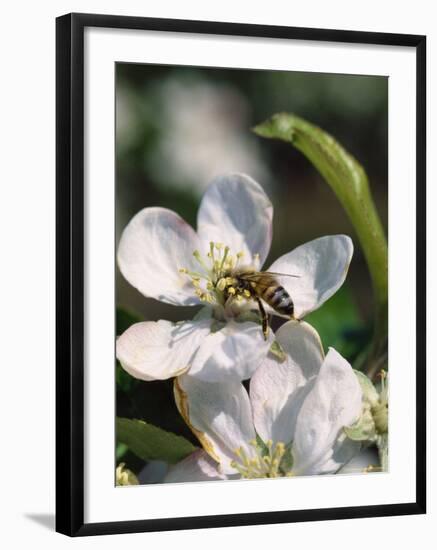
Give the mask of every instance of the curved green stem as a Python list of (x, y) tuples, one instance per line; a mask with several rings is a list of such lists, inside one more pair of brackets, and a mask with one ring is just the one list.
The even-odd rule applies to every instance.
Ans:
[(375, 312), (374, 335), (370, 352), (366, 362), (368, 371), (374, 370), (375, 361), (379, 363), (386, 350), (388, 329), (387, 325), (388, 287), (388, 253), (386, 237), (371, 194), (366, 174), (363, 168), (332, 136), (310, 123), (292, 114), (279, 113), (254, 128), (255, 133), (263, 137), (280, 139), (291, 144), (305, 155), (321, 174), (333, 190), (349, 217), (355, 229), (369, 268), (375, 299)]

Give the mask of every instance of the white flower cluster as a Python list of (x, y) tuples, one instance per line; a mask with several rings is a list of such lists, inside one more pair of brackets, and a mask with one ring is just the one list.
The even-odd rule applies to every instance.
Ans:
[[(234, 174), (213, 180), (200, 203), (196, 231), (174, 212), (163, 208), (145, 208), (133, 218), (123, 232), (118, 249), (118, 263), (123, 276), (144, 295), (173, 305), (204, 306), (193, 319), (174, 324), (165, 320), (133, 324), (117, 341), (117, 356), (124, 369), (134, 377), (148, 381), (175, 377), (175, 399), (181, 415), (198, 438), (203, 448), (171, 468), (166, 478), (168, 482), (233, 478), (253, 478), (335, 473), (355, 455), (361, 444), (347, 437), (344, 428), (355, 424), (362, 413), (363, 396), (360, 384), (351, 366), (338, 352), (331, 348), (325, 357), (319, 335), (302, 317), (319, 307), (336, 292), (344, 282), (353, 253), (352, 240), (344, 235), (326, 236), (307, 243), (280, 257), (265, 271), (299, 276), (281, 278), (281, 287), (294, 303), (293, 316), (276, 331), (263, 334), (257, 315), (259, 304), (249, 290), (236, 291), (232, 284), (242, 267), (260, 272), (271, 246), (273, 207), (260, 185), (246, 175)], [(279, 312), (266, 303), (266, 311), (275, 314)], [(250, 379), (249, 392), (242, 381)]]

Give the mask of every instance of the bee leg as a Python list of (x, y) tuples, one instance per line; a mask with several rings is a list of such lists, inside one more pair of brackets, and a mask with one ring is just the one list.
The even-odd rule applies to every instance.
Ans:
[(268, 327), (269, 329), (268, 324), (269, 319), (267, 314), (261, 301), (259, 298), (256, 298), (260, 313), (262, 321), (262, 329), (265, 341), (266, 339), (267, 341)]
[(294, 316), (294, 305), (292, 305), (291, 310), (289, 317), (289, 319), (293, 321), (299, 322), (302, 320)]

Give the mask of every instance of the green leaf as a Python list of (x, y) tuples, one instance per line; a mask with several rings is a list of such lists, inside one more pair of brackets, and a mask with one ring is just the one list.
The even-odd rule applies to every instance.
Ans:
[(128, 446), (123, 443), (118, 443), (116, 447), (116, 457), (117, 461), (122, 459), (126, 452), (128, 451)]
[(160, 428), (165, 431), (174, 433), (182, 436), (193, 443), (193, 445), (198, 445), (198, 440), (183, 419), (177, 408), (174, 397), (174, 382), (171, 378), (167, 380), (143, 381), (135, 380), (137, 383), (128, 394), (120, 394), (121, 397), (125, 397), (127, 399), (119, 399), (117, 405), (117, 416), (128, 418), (137, 418)]
[(179, 462), (197, 449), (186, 439), (140, 420), (121, 418), (116, 418), (116, 427), (117, 441), (128, 446), (130, 450), (142, 459), (146, 461), (155, 460), (161, 460), (173, 464)]
[(289, 143), (303, 153), (317, 169), (333, 190), (353, 224), (365, 255), (372, 280), (376, 304), (374, 336), (371, 359), (376, 360), (385, 352), (387, 337), (388, 263), (387, 241), (371, 195), (366, 174), (362, 166), (330, 135), (316, 126), (292, 114), (281, 113), (274, 115), (268, 120), (254, 128), (255, 133), (263, 137), (279, 139)]

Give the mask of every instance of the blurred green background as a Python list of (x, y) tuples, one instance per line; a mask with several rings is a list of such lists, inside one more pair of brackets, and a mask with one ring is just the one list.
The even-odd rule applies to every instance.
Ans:
[[(123, 229), (135, 213), (147, 206), (161, 206), (173, 209), (195, 227), (199, 200), (212, 177), (229, 172), (245, 172), (261, 183), (274, 205), (273, 243), (266, 266), (280, 255), (307, 241), (328, 234), (345, 233), (351, 236), (356, 246), (346, 285), (319, 310), (305, 318), (319, 329), (325, 347), (334, 346), (352, 362), (370, 339), (372, 324), (372, 293), (369, 274), (352, 226), (333, 193), (309, 162), (288, 144), (256, 137), (250, 129), (278, 111), (292, 112), (330, 133), (365, 167), (379, 215), (387, 228), (388, 186), (388, 81), (385, 77), (308, 73), (125, 64), (116, 65), (116, 221), (117, 243)], [(180, 419), (173, 403), (171, 382), (135, 382), (118, 367), (117, 372), (117, 412), (119, 416), (141, 418), (195, 441)], [(170, 306), (145, 298), (126, 282), (116, 269), (117, 303), (119, 307), (117, 333), (122, 332), (134, 319), (155, 320), (163, 318), (176, 321), (191, 318), (197, 309)], [(128, 453), (122, 459), (136, 472), (142, 466)]]

